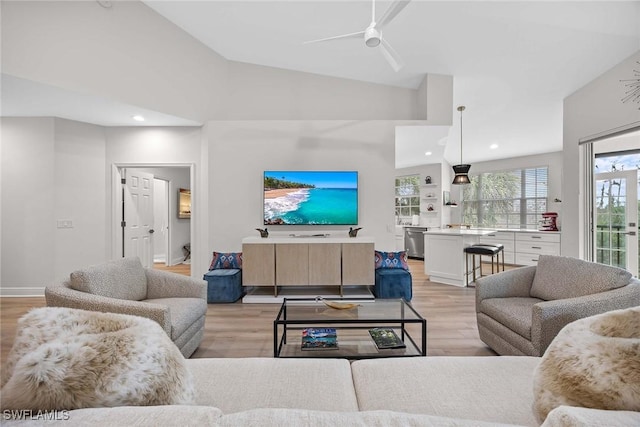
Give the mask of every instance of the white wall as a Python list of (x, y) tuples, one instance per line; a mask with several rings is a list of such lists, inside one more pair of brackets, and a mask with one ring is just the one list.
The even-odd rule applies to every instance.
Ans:
[[(43, 118), (2, 118), (2, 273), (1, 282), (3, 295), (41, 295), (44, 287), (52, 281), (62, 279), (75, 269), (103, 261), (105, 257), (105, 194), (104, 135), (100, 127), (61, 119)], [(57, 220), (71, 221), (73, 228), (57, 228)]]
[[(426, 75), (420, 91), (318, 75), (251, 64), (235, 62), (229, 62), (229, 95), (223, 118), (231, 120), (417, 120), (428, 120), (427, 124), (442, 125), (450, 125), (452, 118), (452, 104), (453, 82), (452, 76), (438, 75)], [(427, 90), (430, 96), (427, 100)], [(429, 110), (427, 115), (427, 102)]]
[(55, 192), (54, 212), (56, 219), (69, 219), (73, 221), (73, 229), (56, 229), (55, 266), (55, 278), (65, 278), (72, 271), (86, 266), (103, 262), (108, 255), (106, 243), (109, 232), (106, 226), (107, 199), (104, 189), (106, 185), (105, 144), (104, 128), (94, 125), (61, 119), (55, 119), (55, 153), (54, 160)]
[(584, 164), (582, 151), (578, 146), (578, 141), (589, 136), (606, 132), (634, 123), (640, 124), (640, 111), (636, 102), (621, 103), (626, 90), (620, 80), (635, 78), (633, 69), (637, 70), (640, 57), (640, 51), (574, 93), (564, 100), (563, 135), (563, 162), (562, 160), (564, 189), (562, 197), (563, 202), (562, 255), (584, 258), (584, 222), (585, 218), (584, 183)]
[(2, 118), (1, 122), (2, 202), (2, 274), (1, 281), (4, 292), (15, 292), (19, 295), (31, 295), (44, 285), (42, 281), (53, 277), (55, 268), (55, 235), (54, 202), (55, 198), (54, 169), (54, 119), (24, 119)]
[[(359, 226), (364, 228), (360, 233), (374, 237), (378, 249), (391, 250), (395, 247), (394, 236), (394, 121), (231, 121), (206, 123), (205, 130), (208, 140), (210, 177), (209, 186), (209, 251), (240, 251), (243, 237), (259, 235), (255, 228), (263, 228), (263, 170), (355, 170), (359, 172)], [(303, 230), (312, 230), (346, 235), (348, 227), (333, 228), (281, 226), (269, 226), (270, 234), (286, 234)]]

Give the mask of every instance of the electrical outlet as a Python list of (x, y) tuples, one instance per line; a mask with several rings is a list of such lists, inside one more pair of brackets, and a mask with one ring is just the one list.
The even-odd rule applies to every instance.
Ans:
[(71, 220), (57, 220), (57, 227), (58, 229), (69, 228), (73, 228), (73, 221)]

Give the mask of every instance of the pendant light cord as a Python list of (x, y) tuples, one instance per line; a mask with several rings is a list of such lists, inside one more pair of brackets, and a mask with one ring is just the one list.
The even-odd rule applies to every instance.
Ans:
[(461, 106), (457, 107), (457, 109), (460, 113), (460, 164), (463, 164), (462, 146), (463, 138), (463, 122), (462, 113), (465, 109), (465, 106)]

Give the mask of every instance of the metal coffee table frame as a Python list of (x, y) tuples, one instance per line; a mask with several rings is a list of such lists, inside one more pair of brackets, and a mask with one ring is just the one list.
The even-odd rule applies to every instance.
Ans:
[[(301, 358), (334, 358), (363, 359), (393, 357), (427, 356), (426, 329), (426, 320), (409, 304), (403, 299), (363, 299), (351, 298), (347, 299), (331, 298), (330, 301), (351, 302), (359, 304), (356, 309), (338, 310), (327, 307), (324, 303), (313, 298), (285, 298), (273, 324), (273, 339), (274, 357)], [(301, 346), (301, 330), (311, 327), (336, 327), (339, 348), (334, 350), (312, 350), (302, 351)], [(405, 344), (407, 348), (395, 349), (378, 349), (367, 331), (373, 328), (393, 328)], [(418, 344), (406, 327), (413, 328), (420, 329)]]

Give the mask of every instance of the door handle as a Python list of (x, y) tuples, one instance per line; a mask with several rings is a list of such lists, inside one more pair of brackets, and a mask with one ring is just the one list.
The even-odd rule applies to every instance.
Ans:
[(628, 231), (630, 232), (622, 233), (630, 236), (636, 236), (636, 232), (634, 231)]
[(154, 229), (150, 229), (149, 232), (151, 234), (152, 234), (156, 231)]

